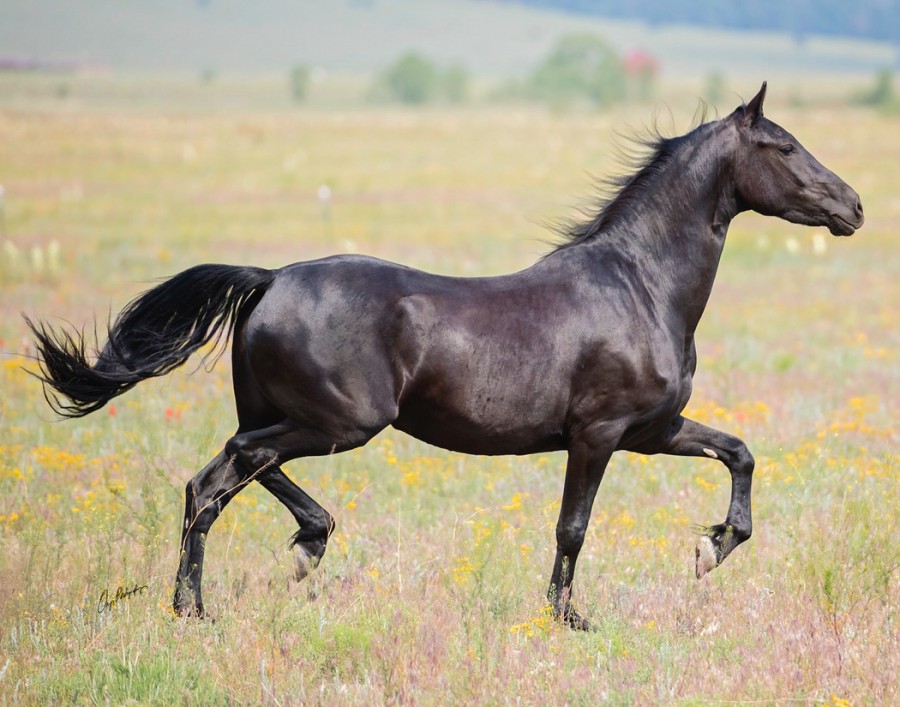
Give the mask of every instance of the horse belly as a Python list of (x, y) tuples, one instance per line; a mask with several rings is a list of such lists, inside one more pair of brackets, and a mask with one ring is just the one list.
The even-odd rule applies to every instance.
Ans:
[(546, 384), (552, 377), (535, 370), (517, 370), (495, 371), (495, 375), (474, 371), (467, 360), (454, 371), (432, 372), (420, 376), (408, 394), (402, 396), (394, 427), (428, 443), (458, 452), (489, 455), (524, 454), (561, 449), (565, 447), (563, 436), (564, 402), (558, 390)]
[(437, 409), (412, 404), (407, 407), (401, 407), (400, 414), (393, 424), (395, 428), (425, 442), (451, 451), (481, 455), (521, 455), (566, 449), (561, 430), (554, 430), (546, 425), (532, 425), (498, 426), (485, 420), (454, 413), (445, 408)]

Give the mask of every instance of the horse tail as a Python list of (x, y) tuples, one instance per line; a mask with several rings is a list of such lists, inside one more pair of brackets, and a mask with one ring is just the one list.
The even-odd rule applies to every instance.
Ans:
[(129, 390), (143, 380), (165, 375), (185, 362), (198, 349), (211, 341), (216, 342), (208, 355), (214, 364), (221, 355), (239, 316), (248, 304), (253, 307), (275, 277), (275, 271), (252, 267), (205, 264), (185, 270), (135, 298), (120, 313), (108, 328), (108, 339), (93, 364), (88, 360), (84, 332), (57, 330), (42, 322), (34, 323), (25, 315), (26, 322), (36, 338), (40, 374), (34, 373), (43, 383), (45, 397), (54, 411), (65, 417), (81, 417), (102, 408), (109, 400)]

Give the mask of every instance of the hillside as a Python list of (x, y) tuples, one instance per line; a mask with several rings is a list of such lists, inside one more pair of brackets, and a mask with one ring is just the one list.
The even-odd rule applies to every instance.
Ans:
[(536, 64), (560, 35), (577, 31), (601, 34), (621, 50), (643, 49), (660, 58), (664, 74), (698, 76), (713, 70), (754, 76), (775, 71), (868, 73), (896, 60), (891, 44), (809, 36), (800, 44), (791, 33), (744, 32), (690, 28), (682, 25), (657, 26), (626, 18), (612, 19), (581, 16), (553, 8), (471, 0), (323, 0), (316, 2), (213, 0), (194, 3), (166, 0), (149, 3), (124, 3), (107, 0), (31, 0), (27, 3), (0, 2), (0, 58), (23, 60), (39, 65), (101, 67), (117, 71), (158, 73), (281, 74), (299, 62), (333, 71), (368, 72), (379, 69), (405, 50), (417, 49), (442, 62), (461, 64), (474, 73), (491, 76), (520, 76)]

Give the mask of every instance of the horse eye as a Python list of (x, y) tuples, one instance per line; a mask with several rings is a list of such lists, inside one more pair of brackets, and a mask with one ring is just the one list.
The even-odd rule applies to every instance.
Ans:
[(786, 156), (791, 154), (796, 150), (792, 144), (785, 144), (778, 148), (781, 153)]

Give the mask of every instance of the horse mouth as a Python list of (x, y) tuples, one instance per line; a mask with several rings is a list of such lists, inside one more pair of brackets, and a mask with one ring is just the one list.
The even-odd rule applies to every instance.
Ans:
[(858, 228), (862, 225), (862, 218), (857, 224), (852, 223), (848, 220), (836, 214), (831, 214), (829, 219), (828, 228), (832, 235), (837, 236), (852, 236)]

